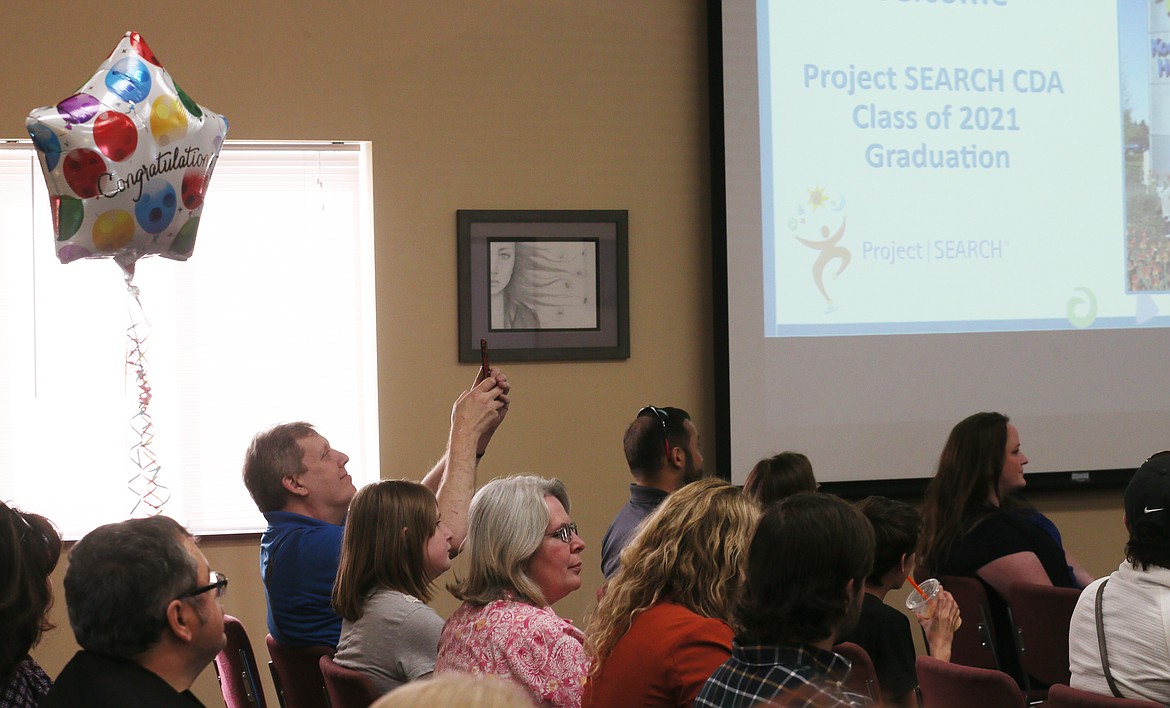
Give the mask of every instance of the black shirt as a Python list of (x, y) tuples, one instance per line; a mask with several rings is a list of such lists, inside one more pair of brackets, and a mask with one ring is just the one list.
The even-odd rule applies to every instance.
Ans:
[(40, 708), (74, 708), (81, 705), (90, 708), (204, 708), (203, 704), (189, 691), (178, 692), (158, 675), (131, 661), (106, 656), (82, 650), (76, 653), (60, 673), (49, 692), (40, 704)]
[[(982, 520), (950, 549), (937, 570), (939, 574), (975, 577), (978, 570), (994, 560), (1021, 552), (1031, 552), (1037, 556), (1051, 583), (1057, 587), (1078, 587), (1067, 562), (1063, 548), (1053, 532), (1055, 528), (1048, 519), (1038, 512), (1030, 510), (997, 511)], [(1023, 678), (1017, 657), (1007, 600), (981, 579), (987, 594), (997, 654), (1001, 667), (1023, 685)]]
[(867, 652), (874, 665), (883, 697), (901, 697), (918, 685), (915, 666), (916, 656), (910, 622), (906, 615), (869, 593), (864, 593), (860, 618), (854, 631), (842, 641), (849, 641), (859, 645)]

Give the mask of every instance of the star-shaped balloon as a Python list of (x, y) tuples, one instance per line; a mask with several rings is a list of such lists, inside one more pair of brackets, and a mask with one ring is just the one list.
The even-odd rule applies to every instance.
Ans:
[(176, 84), (140, 35), (129, 31), (89, 81), (74, 94), (54, 105), (32, 110), (25, 124), (37, 150), (50, 196), (58, 257), (63, 264), (82, 258), (114, 258), (131, 277), (136, 260), (154, 254), (185, 261), (193, 251), (205, 194), (228, 127), (226, 119), (193, 102)]

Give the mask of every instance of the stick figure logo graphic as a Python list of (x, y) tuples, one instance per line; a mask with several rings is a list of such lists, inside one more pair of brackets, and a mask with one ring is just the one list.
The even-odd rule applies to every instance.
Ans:
[[(803, 245), (818, 252), (811, 269), (811, 275), (816, 286), (826, 303), (826, 312), (831, 312), (838, 307), (825, 285), (825, 274), (833, 262), (837, 262), (836, 270), (830, 276), (835, 280), (851, 263), (851, 251), (840, 245), (846, 234), (845, 200), (843, 196), (830, 197), (822, 186), (808, 190), (808, 198), (798, 206), (797, 215), (789, 220), (789, 229), (796, 232), (795, 238)], [(801, 234), (806, 234), (811, 230), (818, 234), (820, 238), (807, 238)]]

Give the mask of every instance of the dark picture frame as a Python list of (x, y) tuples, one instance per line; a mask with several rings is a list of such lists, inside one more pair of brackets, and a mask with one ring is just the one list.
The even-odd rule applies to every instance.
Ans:
[(459, 318), (459, 362), (480, 362), (480, 339), (487, 340), (491, 362), (629, 359), (628, 268), (628, 212), (624, 210), (457, 210)]

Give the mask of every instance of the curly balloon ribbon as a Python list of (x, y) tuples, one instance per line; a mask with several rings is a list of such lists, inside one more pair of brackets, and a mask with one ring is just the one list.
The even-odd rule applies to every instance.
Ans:
[(154, 516), (160, 514), (171, 495), (169, 488), (159, 482), (161, 467), (151, 447), (154, 438), (152, 418), (147, 410), (152, 396), (147, 376), (146, 343), (150, 333), (150, 327), (140, 300), (138, 287), (132, 284), (133, 270), (125, 273), (129, 296), (128, 305), (130, 324), (127, 330), (128, 340), (126, 362), (135, 375), (135, 385), (138, 389), (137, 410), (130, 418), (130, 427), (138, 439), (130, 448), (129, 457), (138, 469), (128, 480), (127, 487), (137, 499), (129, 515), (139, 513), (147, 516)]

